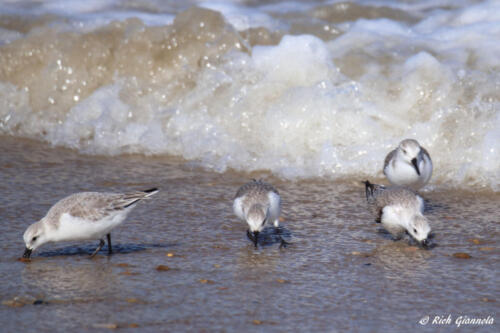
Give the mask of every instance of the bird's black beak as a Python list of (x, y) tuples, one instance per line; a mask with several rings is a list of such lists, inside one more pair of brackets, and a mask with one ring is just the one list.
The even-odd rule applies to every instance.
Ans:
[(32, 251), (33, 250), (26, 247), (25, 252), (24, 250), (23, 258), (25, 258), (29, 259), (31, 255)]
[(428, 238), (427, 238), (421, 241), (421, 243), (422, 247), (424, 248), (428, 248), (430, 244), (430, 242)]
[(258, 244), (258, 239), (259, 231), (254, 231), (253, 234), (254, 235), (253, 239), (255, 247), (257, 248)]
[(418, 166), (418, 162), (416, 158), (413, 158), (411, 161), (411, 162), (415, 169), (418, 175), (420, 176), (420, 171)]

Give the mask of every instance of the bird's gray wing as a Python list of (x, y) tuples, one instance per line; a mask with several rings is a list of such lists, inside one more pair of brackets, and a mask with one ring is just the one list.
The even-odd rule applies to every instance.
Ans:
[(383, 173), (385, 174), (385, 170), (388, 165), (396, 153), (397, 149), (395, 149), (388, 153), (384, 161)]
[(252, 181), (247, 183), (240, 187), (236, 193), (235, 197), (234, 197), (235, 199), (243, 196), (249, 192), (254, 188), (257, 186), (257, 182), (254, 180)]
[(364, 181), (366, 198), (368, 203), (369, 208), (372, 213), (376, 218), (376, 221), (379, 222), (382, 214), (382, 210), (385, 205), (383, 205), (384, 199), (380, 200), (380, 197), (384, 197), (385, 187), (386, 186), (371, 183), (368, 181)]
[(241, 197), (251, 192), (255, 192), (257, 195), (260, 194), (266, 194), (271, 191), (279, 195), (279, 193), (277, 189), (273, 186), (272, 185), (261, 180), (257, 180), (253, 179), (253, 180), (245, 184), (239, 188), (234, 198), (237, 199), (235, 198)]
[(428, 160), (431, 160), (430, 154), (428, 152), (424, 147), (421, 147), (421, 150), (424, 155), (428, 155), (426, 156), (430, 159)]
[(73, 216), (92, 221), (98, 221), (114, 213), (125, 210), (126, 208), (130, 207), (140, 200), (146, 197), (147, 193), (138, 191), (137, 192), (123, 193), (119, 194), (115, 193), (103, 193), (91, 192), (83, 193), (79, 196), (75, 197), (68, 210), (68, 213)]

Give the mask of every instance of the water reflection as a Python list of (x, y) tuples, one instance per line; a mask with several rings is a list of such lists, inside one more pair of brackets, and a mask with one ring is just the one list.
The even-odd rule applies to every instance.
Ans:
[[(75, 256), (79, 255), (86, 256), (86, 255), (90, 256), (94, 251), (98, 244), (92, 246), (92, 241), (89, 241), (89, 244), (72, 246), (68, 246), (45, 251), (41, 250), (37, 256), (44, 257), (71, 256)], [(124, 244), (113, 244), (113, 255), (121, 254), (125, 254), (137, 252), (144, 251), (150, 248), (165, 248), (174, 244), (158, 244), (160, 243), (152, 244), (126, 243)], [(107, 246), (104, 246), (97, 254), (107, 256), (108, 252)]]
[(426, 250), (413, 246), (409, 246), (407, 241), (384, 241), (384, 242), (376, 246), (371, 254), (379, 266), (383, 267), (383, 275), (388, 279), (401, 282), (403, 284), (416, 277), (427, 275), (430, 268), (429, 260), (432, 256), (431, 251)]
[(36, 259), (25, 265), (21, 276), (23, 283), (35, 290), (40, 290), (49, 299), (70, 299), (81, 298), (90, 299), (98, 297), (101, 298), (111, 293), (120, 289), (120, 281), (113, 272), (113, 268), (105, 257), (97, 258), (96, 256), (95, 260), (70, 258), (66, 260), (51, 261), (42, 259)]

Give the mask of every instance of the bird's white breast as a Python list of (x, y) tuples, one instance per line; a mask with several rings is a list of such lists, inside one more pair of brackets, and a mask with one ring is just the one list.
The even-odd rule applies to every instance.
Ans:
[(396, 185), (409, 185), (418, 182), (419, 177), (414, 167), (411, 165), (402, 161), (396, 160), (393, 168), (393, 163), (390, 163), (387, 168), (387, 176), (390, 182)]
[(429, 180), (432, 174), (432, 163), (428, 157), (424, 155), (424, 158), (420, 161), (419, 165), (420, 175), (418, 175), (413, 165), (407, 163), (400, 159), (396, 157), (395, 163), (389, 163), (385, 169), (385, 173), (388, 179), (391, 183), (395, 185), (408, 186), (413, 187), (418, 189), (426, 184)]
[(58, 228), (52, 231), (51, 241), (67, 241), (84, 240), (101, 239), (114, 228), (124, 221), (128, 210), (124, 210), (107, 216), (101, 220), (95, 221), (90, 221), (77, 217), (72, 216), (67, 213), (62, 214), (60, 218)]

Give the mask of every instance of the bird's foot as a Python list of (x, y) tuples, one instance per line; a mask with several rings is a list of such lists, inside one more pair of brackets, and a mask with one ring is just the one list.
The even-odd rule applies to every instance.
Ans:
[(90, 258), (93, 258), (101, 249), (105, 243), (104, 240), (101, 239), (99, 244), (95, 251), (90, 255)]
[(286, 248), (288, 244), (289, 245), (292, 244), (286, 241), (280, 236), (279, 235), (280, 243), (280, 247), (279, 247), (280, 249), (284, 247)]

